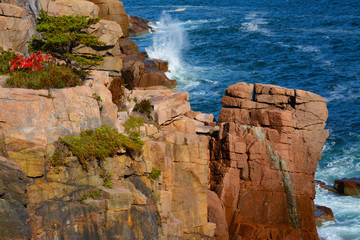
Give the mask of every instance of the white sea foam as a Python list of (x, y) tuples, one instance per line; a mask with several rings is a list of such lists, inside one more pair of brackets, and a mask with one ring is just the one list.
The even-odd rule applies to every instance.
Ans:
[(159, 59), (165, 60), (169, 62), (169, 73), (167, 73), (168, 77), (173, 78), (175, 77), (177, 71), (182, 71), (183, 67), (182, 53), (185, 48), (187, 44), (187, 34), (183, 26), (183, 23), (176, 19), (173, 19), (170, 15), (165, 12), (163, 12), (161, 16), (160, 21), (155, 24), (151, 24), (155, 31), (153, 38), (153, 44), (151, 47), (145, 48), (150, 58)]
[(269, 23), (262, 17), (261, 18), (262, 13), (251, 12), (247, 14), (246, 13), (245, 20), (246, 20), (243, 24), (242, 22), (242, 27), (239, 29), (251, 32), (256, 32), (261, 33), (265, 35), (270, 35), (270, 31), (264, 26)]
[(320, 52), (319, 48), (315, 46), (307, 46), (300, 45), (296, 46), (300, 51), (305, 52)]
[(186, 10), (188, 8), (177, 8), (179, 9), (171, 10), (166, 11), (168, 12), (181, 12)]
[(336, 221), (337, 222), (327, 222), (322, 227), (318, 227), (318, 231), (319, 235), (322, 239), (329, 240), (336, 240), (340, 239), (342, 240), (349, 239), (360, 240), (360, 228), (356, 226), (360, 226), (360, 197), (345, 196), (341, 196), (334, 193), (331, 193), (326, 190), (316, 187), (317, 194), (316, 195), (315, 204), (330, 207), (333, 211)]
[(179, 20), (172, 18), (167, 12), (163, 12), (159, 21), (151, 25), (155, 30), (153, 37), (153, 45), (145, 49), (147, 52), (150, 58), (165, 60), (169, 62), (169, 70), (166, 74), (169, 78), (177, 80), (179, 88), (188, 91), (195, 88), (203, 82), (206, 82), (214, 84), (218, 84), (218, 82), (210, 80), (205, 77), (206, 70), (201, 67), (188, 64), (183, 59), (183, 53), (188, 47), (188, 36), (186, 31), (186, 27), (197, 25), (202, 25), (214, 21), (219, 21), (221, 19), (203, 20), (180, 22)]

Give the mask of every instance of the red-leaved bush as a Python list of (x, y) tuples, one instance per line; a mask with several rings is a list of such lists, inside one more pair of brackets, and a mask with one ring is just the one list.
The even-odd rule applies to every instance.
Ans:
[(38, 70), (42, 70), (42, 68), (41, 64), (44, 62), (48, 62), (53, 61), (53, 57), (48, 53), (45, 55), (41, 54), (39, 50), (38, 52), (28, 56), (29, 57), (19, 56), (15, 57), (12, 61), (10, 61), (11, 66), (10, 71), (19, 70), (23, 69), (24, 70), (33, 71)]

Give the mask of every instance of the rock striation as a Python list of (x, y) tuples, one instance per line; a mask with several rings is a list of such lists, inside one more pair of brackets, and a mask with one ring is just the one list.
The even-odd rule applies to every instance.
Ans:
[(226, 221), (230, 239), (318, 239), (314, 217), (314, 205), (313, 201), (315, 197), (314, 176), (317, 164), (321, 157), (322, 148), (328, 135), (328, 131), (324, 129), (328, 113), (324, 99), (316, 94), (300, 90), (289, 89), (272, 85), (237, 83), (226, 89), (226, 95), (222, 98), (223, 107), (220, 114), (220, 130), (218, 138), (212, 140), (211, 172), (210, 187), (217, 195), (218, 199), (214, 198), (214, 202), (218, 202), (217, 207), (209, 206), (209, 215), (213, 210), (220, 213), (223, 206), (225, 218), (214, 219), (215, 224), (219, 222), (216, 234), (220, 240), (226, 231), (224, 220)]

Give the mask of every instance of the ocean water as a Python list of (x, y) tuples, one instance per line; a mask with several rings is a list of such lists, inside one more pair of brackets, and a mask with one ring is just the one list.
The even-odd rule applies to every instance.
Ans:
[[(150, 0), (144, 1), (124, 0), (123, 3), (128, 14), (142, 17), (151, 21), (157, 32), (133, 38), (142, 51), (147, 51), (150, 57), (168, 60), (170, 71), (167, 76), (178, 81), (177, 89), (190, 92), (190, 101), (193, 110), (211, 113), (218, 117), (221, 107), (221, 97), (228, 86), (240, 81), (251, 83), (258, 82), (311, 91), (326, 98), (329, 111), (327, 126), (330, 132), (330, 136), (323, 150), (323, 157), (319, 164), (315, 178), (331, 185), (335, 179), (346, 177), (360, 177), (360, 0), (319, 0), (315, 1), (303, 0), (221, 0), (186, 0)], [(360, 239), (360, 197), (346, 197), (318, 189), (314, 203), (332, 208), (337, 223), (328, 223), (318, 229), (320, 237), (327, 240), (348, 239)]]

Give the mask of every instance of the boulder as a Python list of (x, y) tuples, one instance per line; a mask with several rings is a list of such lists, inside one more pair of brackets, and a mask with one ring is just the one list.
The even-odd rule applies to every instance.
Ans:
[(133, 89), (136, 87), (147, 87), (160, 85), (172, 88), (176, 86), (176, 81), (168, 79), (164, 73), (164, 72), (154, 69), (150, 67), (142, 60), (137, 57), (128, 55), (122, 55), (123, 63), (122, 76), (124, 79), (126, 84), (129, 89)]
[(98, 16), (103, 19), (113, 21), (119, 24), (125, 36), (129, 35), (128, 34), (129, 21), (128, 16), (125, 11), (122, 2), (117, 0), (87, 0), (91, 2), (92, 2), (98, 6), (99, 7), (99, 11)]
[(128, 19), (129, 17), (129, 22), (128, 33), (132, 36), (136, 36), (144, 34), (149, 33), (153, 30), (152, 29), (149, 25), (149, 21), (136, 16), (130, 16), (129, 14)]
[(332, 211), (330, 208), (323, 206), (315, 205), (315, 222), (317, 227), (322, 226), (324, 222), (330, 221), (334, 221), (335, 223), (335, 219)]
[(341, 194), (353, 196), (360, 195), (360, 178), (345, 178), (341, 179), (335, 180), (335, 188), (337, 192)]
[(97, 39), (105, 44), (101, 47), (114, 47), (120, 38), (124, 35), (122, 30), (120, 26), (115, 22), (102, 19), (99, 22), (91, 26), (88, 30), (88, 32), (97, 37), (99, 38)]

